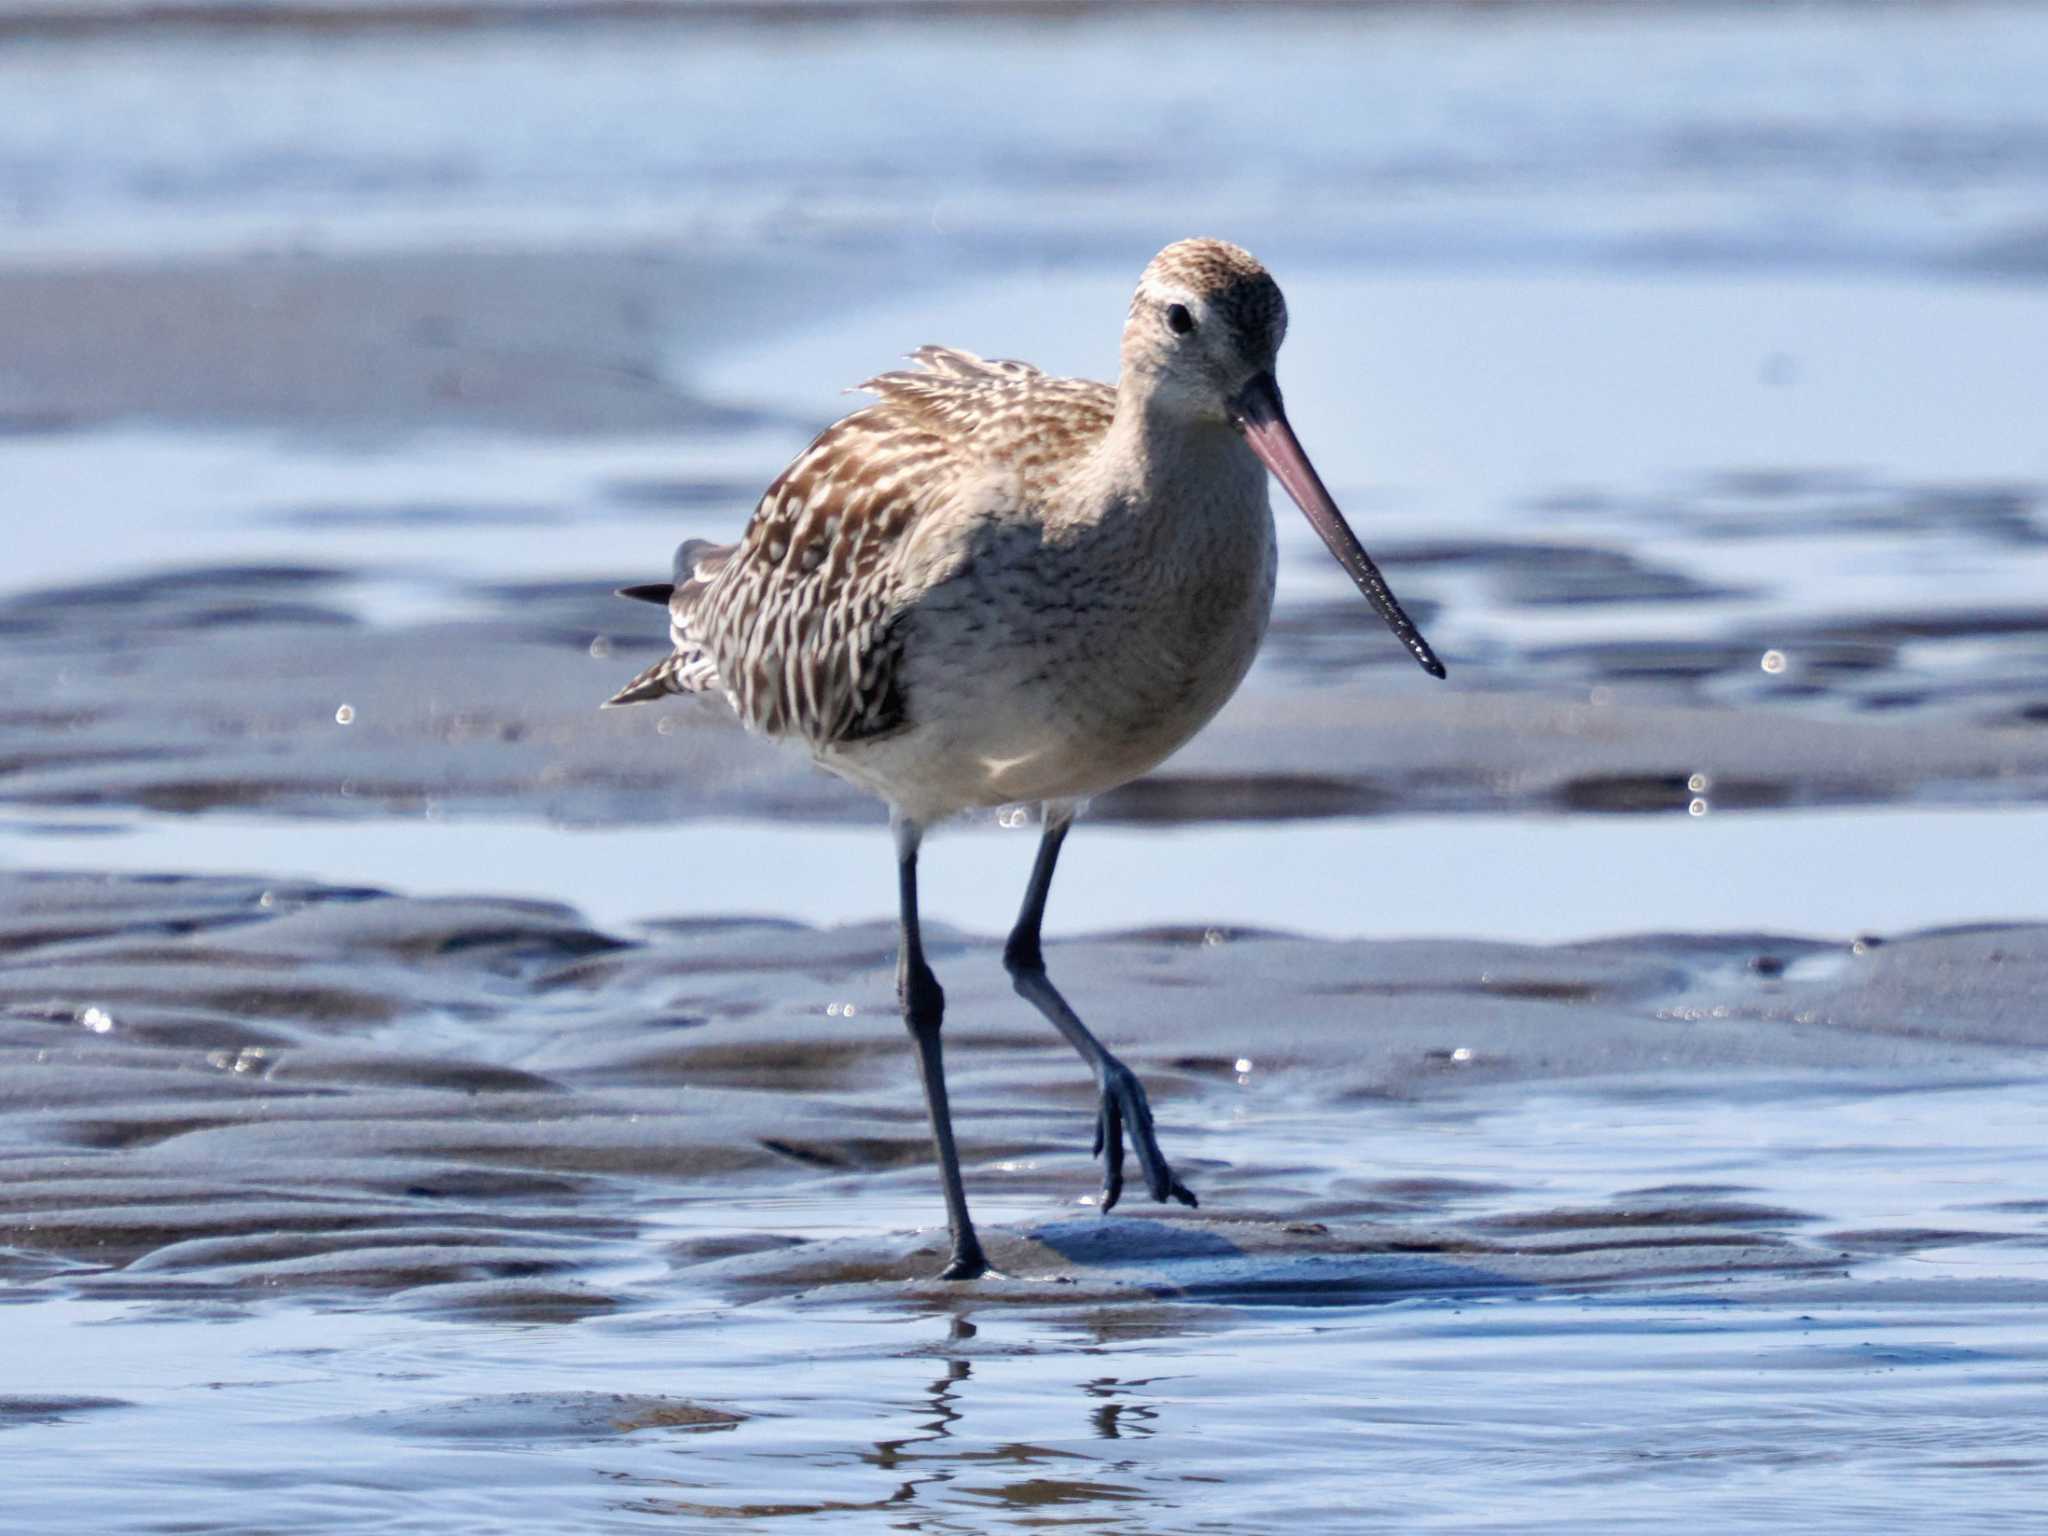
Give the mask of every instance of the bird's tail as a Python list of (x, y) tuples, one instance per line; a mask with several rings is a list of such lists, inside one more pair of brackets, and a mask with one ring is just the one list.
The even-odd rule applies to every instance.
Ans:
[(675, 694), (698, 692), (721, 686), (716, 667), (692, 631), (698, 600), (726, 565), (737, 546), (716, 544), (706, 540), (689, 540), (678, 547), (674, 560), (674, 581), (622, 587), (617, 595), (663, 605), (669, 612), (673, 652), (642, 671), (605, 702), (604, 708), (644, 702)]

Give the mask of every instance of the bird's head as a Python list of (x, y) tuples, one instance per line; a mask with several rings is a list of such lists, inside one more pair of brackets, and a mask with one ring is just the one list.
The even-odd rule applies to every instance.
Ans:
[(1244, 249), (1216, 239), (1196, 238), (1169, 245), (1152, 260), (1141, 277), (1124, 330), (1122, 404), (1143, 411), (1148, 420), (1233, 427), (1289, 493), (1323, 541), (1421, 667), (1440, 679), (1446, 670), (1397, 601), (1330, 496), (1288, 423), (1273, 367), (1287, 328), (1287, 308), (1278, 286), (1266, 269)]
[(1287, 326), (1287, 307), (1277, 284), (1263, 266), (1243, 248), (1218, 240), (1198, 237), (1165, 247), (1147, 266), (1135, 294), (1124, 331), (1122, 361), (1126, 384), (1143, 390), (1149, 410), (1221, 423), (1230, 419), (1230, 401), (1255, 375), (1271, 373)]

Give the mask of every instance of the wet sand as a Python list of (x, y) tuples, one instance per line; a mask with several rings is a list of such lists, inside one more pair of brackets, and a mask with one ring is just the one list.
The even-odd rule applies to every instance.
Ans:
[[(0, 273), (7, 369), (0, 391), (0, 428), (17, 432), (73, 430), (135, 420), (206, 429), (293, 428), (374, 443), (429, 428), (553, 434), (736, 432), (761, 424), (754, 412), (696, 397), (666, 370), (661, 342), (680, 332), (702, 347), (755, 339), (799, 322), (793, 300), (802, 287), (846, 272), (846, 262), (798, 252), (766, 262), (652, 246), (620, 250), (371, 252), (345, 256), (315, 251), (139, 263), (131, 260), (24, 267)], [(862, 280), (885, 285), (889, 274), (876, 262)]]
[[(726, 815), (872, 821), (871, 802), (792, 754), (750, 742), (725, 713), (700, 701), (655, 710), (596, 712), (595, 702), (665, 643), (658, 627), (596, 585), (487, 591), (470, 599), (490, 615), (472, 622), (366, 627), (337, 596), (346, 576), (318, 569), (167, 570), (129, 582), (47, 590), (0, 603), (10, 642), (0, 657), (0, 799), (25, 808), (269, 811), (308, 816), (508, 815), (598, 825)], [(2029, 803), (2048, 796), (2048, 736), (2006, 720), (1789, 718), (1777, 711), (1580, 701), (1407, 683), (1290, 687), (1282, 652), (1269, 684), (1250, 688), (1194, 743), (1152, 778), (1103, 798), (1094, 809), (1103, 819), (1173, 823), (1369, 814), (1558, 811), (1682, 812), (1705, 791), (1724, 809), (1843, 805)]]
[[(605, 934), (562, 907), (248, 881), (9, 875), (1, 885), (0, 1253), (28, 1313), (6, 1404), (13, 1496), (53, 1520), (82, 1509), (60, 1470), (75, 1426), (126, 1446), (121, 1471), (93, 1495), (103, 1529), (150, 1529), (149, 1503), (174, 1483), (185, 1518), (236, 1528), (378, 1518), (387, 1498), (423, 1498), (486, 1523), (631, 1529), (639, 1518), (905, 1510), (944, 1529), (984, 1506), (1111, 1512), (1136, 1499), (1152, 1521), (1248, 1526), (1349, 1501), (1354, 1478), (1384, 1479), (1407, 1520), (1463, 1509), (1432, 1469), (1485, 1424), (1489, 1499), (1539, 1501), (1558, 1478), (1586, 1487), (1567, 1528), (1599, 1528), (1681, 1494), (1738, 1520), (1749, 1479), (1768, 1467), (1785, 1518), (1846, 1522), (1871, 1478), (1912, 1502), (1917, 1467), (1991, 1515), (2038, 1498), (2039, 1340), (2020, 1320), (2048, 1297), (2036, 1117), (2048, 928), (1978, 928), (1846, 945), (1780, 936), (1642, 937), (1582, 945), (1326, 942), (1217, 931), (1143, 933), (1056, 945), (1060, 979), (1150, 1084), (1165, 1140), (1204, 1206), (1094, 1214), (1086, 1072), (1007, 988), (991, 941), (933, 935), (953, 1009), (948, 1048), (970, 1182), (1001, 1274), (966, 1287), (930, 1281), (943, 1250), (921, 1110), (891, 998), (890, 928), (691, 922)], [(237, 1468), (254, 1460), (285, 1480), (253, 1503)], [(1287, 1467), (1309, 1445), (1322, 1470), (1290, 1495)], [(1969, 1385), (1954, 1417), (1930, 1422), (1926, 1402)]]

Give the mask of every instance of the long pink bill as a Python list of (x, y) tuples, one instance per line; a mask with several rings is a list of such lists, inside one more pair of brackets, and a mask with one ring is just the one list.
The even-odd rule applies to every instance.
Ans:
[(1256, 375), (1231, 402), (1234, 421), (1260, 459), (1281, 482), (1320, 537), (1375, 609), (1424, 670), (1441, 679), (1447, 670), (1391, 592), (1379, 570), (1345, 520), (1287, 422), (1277, 382), (1269, 371)]

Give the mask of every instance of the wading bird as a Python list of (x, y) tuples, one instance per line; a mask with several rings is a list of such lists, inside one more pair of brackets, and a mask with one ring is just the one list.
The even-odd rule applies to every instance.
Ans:
[(879, 398), (826, 428), (765, 490), (737, 544), (688, 541), (676, 552), (673, 582), (623, 589), (667, 608), (674, 651), (624, 686), (612, 706), (701, 691), (721, 692), (751, 731), (803, 743), (822, 766), (879, 795), (890, 807), (900, 875), (899, 1001), (918, 1056), (952, 1236), (944, 1279), (975, 1278), (989, 1267), (969, 1215), (949, 1113), (940, 1042), (944, 995), (921, 950), (917, 855), (924, 829), (968, 808), (1038, 802), (1043, 840), (1003, 959), (1016, 987), (1089, 1063), (1100, 1093), (1094, 1146), (1104, 1165), (1103, 1210), (1120, 1197), (1127, 1133), (1152, 1199), (1196, 1202), (1159, 1149), (1143, 1085), (1085, 1026), (1047, 975), (1039, 934), (1059, 851), (1080, 803), (1146, 773), (1194, 735), (1237, 689), (1268, 626), (1277, 554), (1264, 474), (1270, 469), (1416, 662), (1439, 678), (1445, 671), (1351, 531), (1290, 429), (1273, 371), (1287, 316), (1279, 286), (1245, 250), (1198, 238), (1162, 250), (1144, 270), (1124, 326), (1117, 387), (933, 346), (912, 355), (920, 369), (885, 373), (862, 386)]

